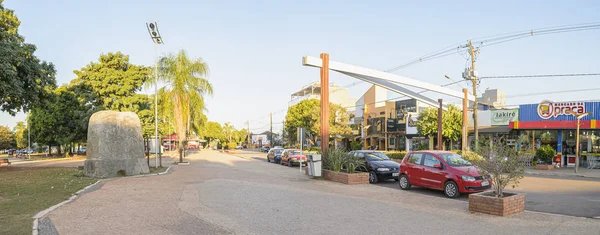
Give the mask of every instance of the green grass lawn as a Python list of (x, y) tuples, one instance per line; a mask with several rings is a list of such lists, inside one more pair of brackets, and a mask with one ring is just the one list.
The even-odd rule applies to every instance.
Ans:
[(35, 214), (67, 199), (76, 192), (98, 180), (83, 176), (82, 171), (75, 168), (30, 168), (8, 167), (0, 167), (0, 234), (31, 234), (32, 230), (32, 218)]

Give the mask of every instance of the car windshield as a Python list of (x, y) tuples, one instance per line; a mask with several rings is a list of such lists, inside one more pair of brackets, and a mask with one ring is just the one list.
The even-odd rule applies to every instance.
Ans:
[(301, 151), (297, 150), (289, 150), (288, 153), (289, 151), (289, 155), (300, 155), (302, 154)]
[(384, 153), (378, 152), (366, 152), (365, 154), (369, 161), (379, 161), (390, 160)]
[(440, 154), (440, 156), (445, 162), (451, 166), (458, 166), (456, 167), (465, 166), (472, 166), (472, 164), (461, 156), (457, 154), (453, 153), (447, 153), (445, 154)]
[(273, 152), (275, 154), (281, 154), (283, 151), (283, 149), (274, 149)]

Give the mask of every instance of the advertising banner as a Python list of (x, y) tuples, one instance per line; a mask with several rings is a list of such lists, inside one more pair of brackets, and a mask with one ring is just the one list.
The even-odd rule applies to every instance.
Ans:
[(406, 134), (409, 135), (414, 135), (418, 134), (416, 123), (418, 121), (418, 117), (417, 114), (410, 114), (406, 115)]
[(492, 126), (505, 125), (509, 125), (509, 122), (513, 122), (517, 120), (518, 120), (519, 113), (519, 109), (511, 109), (509, 110), (492, 110), (490, 119), (491, 123)]

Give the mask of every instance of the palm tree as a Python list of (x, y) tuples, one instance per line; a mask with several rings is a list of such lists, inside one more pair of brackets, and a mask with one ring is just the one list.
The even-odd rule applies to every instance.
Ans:
[(169, 103), (172, 109), (173, 120), (178, 138), (178, 148), (181, 162), (183, 161), (184, 147), (184, 141), (187, 141), (190, 128), (195, 129), (204, 123), (206, 118), (202, 112), (205, 111), (204, 100), (204, 95), (213, 95), (213, 90), (212, 86), (206, 78), (209, 72), (208, 65), (200, 58), (196, 59), (192, 59), (188, 57), (186, 52), (182, 50), (175, 55), (173, 54), (160, 59), (160, 70), (162, 75), (161, 79), (165, 84), (163, 95), (165, 102)]
[(231, 142), (232, 135), (235, 130), (233, 126), (228, 122), (224, 124), (223, 129), (225, 133), (226, 137), (229, 143), (230, 142)]

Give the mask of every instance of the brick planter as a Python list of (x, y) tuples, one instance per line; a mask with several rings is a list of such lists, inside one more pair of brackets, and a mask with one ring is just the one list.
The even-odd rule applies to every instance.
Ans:
[(346, 173), (342, 172), (336, 172), (328, 170), (323, 169), (322, 171), (324, 179), (340, 183), (349, 184), (369, 184), (369, 174), (364, 172), (351, 174)]
[(554, 168), (554, 166), (552, 165), (542, 165), (538, 164), (537, 166), (536, 164), (536, 170), (553, 170)]
[(469, 211), (473, 212), (477, 212), (489, 214), (494, 215), (505, 216), (517, 213), (523, 212), (525, 203), (525, 194), (519, 193), (504, 193), (505, 197), (501, 198), (494, 197), (492, 191), (488, 191), (469, 195)]

